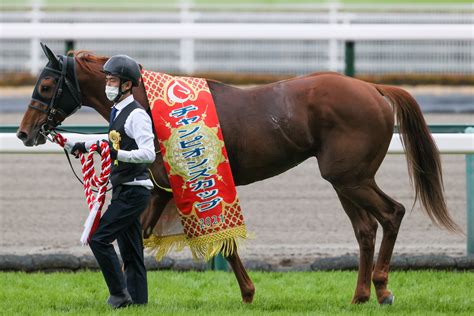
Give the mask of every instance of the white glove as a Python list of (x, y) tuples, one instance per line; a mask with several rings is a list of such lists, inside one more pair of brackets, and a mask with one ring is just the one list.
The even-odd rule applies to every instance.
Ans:
[(67, 140), (64, 146), (64, 149), (70, 154), (71, 154), (71, 150), (75, 143), (76, 142), (74, 142)]

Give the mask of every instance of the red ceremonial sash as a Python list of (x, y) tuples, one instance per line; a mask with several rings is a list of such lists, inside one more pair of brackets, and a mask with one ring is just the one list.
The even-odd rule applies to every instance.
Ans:
[(233, 252), (237, 238), (246, 238), (247, 234), (222, 134), (213, 99), (206, 80), (201, 78), (179, 77), (143, 70), (142, 76), (151, 110), (155, 133), (158, 138), (163, 159), (184, 233), (182, 237), (172, 236), (153, 236), (144, 242), (146, 246), (156, 250), (161, 258), (175, 241), (189, 246), (194, 256), (208, 259), (221, 251), (227, 256)]

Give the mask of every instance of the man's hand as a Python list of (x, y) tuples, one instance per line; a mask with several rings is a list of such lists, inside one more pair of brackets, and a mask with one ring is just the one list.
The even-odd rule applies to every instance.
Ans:
[(114, 149), (113, 144), (111, 141), (108, 141), (110, 150), (110, 156), (112, 160), (116, 160), (117, 158), (118, 151)]
[(87, 152), (85, 145), (85, 142), (76, 142), (72, 148), (71, 150), (71, 154), (75, 156), (75, 158), (79, 158), (79, 154), (82, 153), (84, 153), (83, 154)]
[(101, 139), (103, 140), (98, 140), (96, 143), (96, 153), (97, 151), (100, 155), (101, 153), (101, 148), (100, 146), (101, 142), (108, 142), (109, 146), (111, 159), (114, 160), (117, 158), (117, 153), (118, 151), (113, 148), (113, 143), (105, 139)]

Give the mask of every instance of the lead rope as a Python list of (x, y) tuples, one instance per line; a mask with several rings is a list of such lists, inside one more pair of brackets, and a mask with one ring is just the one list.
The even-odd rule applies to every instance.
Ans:
[[(111, 170), (111, 165), (110, 150), (108, 142), (102, 140), (99, 144), (100, 148), (101, 162), (101, 171), (99, 176), (96, 175), (94, 167), (94, 160), (93, 155), (96, 150), (97, 152), (97, 144), (92, 144), (87, 155), (80, 153), (80, 160), (82, 165), (83, 183), (86, 199), (89, 209), (89, 214), (84, 224), (84, 229), (80, 240), (83, 246), (87, 245), (92, 235), (98, 226), (101, 216), (101, 211), (104, 204)], [(58, 133), (56, 133), (52, 139), (63, 148), (68, 140), (65, 137)], [(92, 191), (92, 187), (98, 188), (98, 192), (95, 196)]]

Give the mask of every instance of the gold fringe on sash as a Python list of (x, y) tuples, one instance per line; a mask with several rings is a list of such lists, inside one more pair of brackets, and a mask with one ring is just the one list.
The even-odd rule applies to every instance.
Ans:
[(206, 262), (219, 253), (226, 257), (233, 254), (242, 240), (249, 237), (247, 233), (245, 225), (240, 226), (209, 234), (189, 239), (185, 234), (168, 236), (161, 237), (153, 235), (143, 241), (145, 247), (153, 253), (158, 262), (172, 250), (175, 249), (179, 251), (183, 250), (185, 246), (189, 246), (194, 260), (204, 259)]

